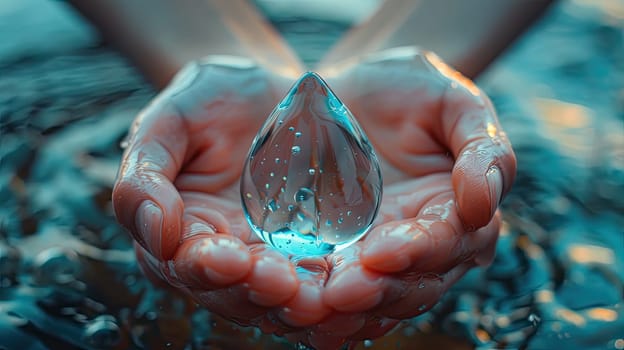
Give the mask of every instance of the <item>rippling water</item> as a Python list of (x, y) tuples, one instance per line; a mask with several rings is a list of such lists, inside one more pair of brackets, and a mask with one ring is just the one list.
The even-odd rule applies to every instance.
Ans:
[[(119, 55), (100, 43), (91, 30), (66, 12), (62, 3), (39, 0), (9, 1), (0, 4), (0, 255), (0, 349), (122, 349), (126, 348), (167, 349), (286, 349), (295, 347), (285, 341), (235, 326), (169, 292), (149, 285), (138, 270), (128, 237), (112, 217), (110, 193), (120, 155), (120, 143), (134, 115), (155, 93)], [(481, 78), (480, 82), (490, 94), (518, 154), (519, 170), (517, 182), (505, 205), (505, 224), (494, 262), (490, 268), (473, 270), (430, 312), (405, 322), (385, 338), (356, 344), (356, 348), (384, 349), (433, 348), (624, 349), (624, 135), (624, 3), (615, 0), (587, 1), (562, 1)], [(273, 21), (308, 63), (313, 61), (349, 27), (344, 23), (274, 16)]]

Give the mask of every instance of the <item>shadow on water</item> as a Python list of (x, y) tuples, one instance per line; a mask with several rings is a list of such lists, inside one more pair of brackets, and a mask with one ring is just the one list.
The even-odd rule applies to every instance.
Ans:
[[(490, 94), (516, 150), (519, 163), (518, 181), (504, 205), (505, 223), (492, 267), (470, 271), (430, 312), (403, 322), (385, 338), (353, 345), (358, 349), (445, 348), (624, 349), (624, 257), (624, 24), (624, 4), (606, 1), (562, 1), (480, 80)], [(120, 144), (135, 113), (155, 95), (127, 63), (105, 46), (77, 20), (65, 17), (47, 23), (41, 12), (36, 15), (24, 24), (32, 32), (42, 23), (72, 38), (49, 48), (36, 33), (19, 33), (21, 46), (0, 45), (0, 292), (0, 349), (123, 349), (127, 348), (166, 349), (286, 349), (295, 347), (284, 341), (222, 320), (172, 292), (153, 287), (142, 276), (135, 261), (130, 240), (113, 219), (110, 194), (121, 151)], [(310, 38), (298, 41), (292, 20), (274, 19), (278, 28), (289, 33), (294, 48), (310, 47)], [(0, 7), (0, 19), (31, 11), (36, 1), (29, 0), (13, 9)], [(343, 24), (319, 23), (332, 29), (322, 43), (331, 42), (347, 27)], [(0, 38), (12, 35), (7, 24), (0, 26)], [(49, 5), (63, 16), (68, 16), (60, 4)]]

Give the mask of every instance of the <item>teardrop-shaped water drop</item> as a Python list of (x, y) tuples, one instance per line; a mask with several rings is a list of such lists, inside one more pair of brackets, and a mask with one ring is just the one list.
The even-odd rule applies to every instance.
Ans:
[[(370, 227), (377, 213), (382, 198), (382, 179), (378, 160), (371, 145), (354, 117), (317, 74), (309, 72), (303, 75), (271, 114), (254, 140), (245, 164), (241, 181), (241, 197), (245, 215), (253, 231), (263, 240), (287, 254), (298, 256), (325, 255), (348, 246), (360, 239)], [(282, 162), (260, 162), (259, 159), (282, 159)], [(340, 225), (326, 225), (331, 222), (340, 222)], [(343, 212), (353, 213), (341, 218)]]

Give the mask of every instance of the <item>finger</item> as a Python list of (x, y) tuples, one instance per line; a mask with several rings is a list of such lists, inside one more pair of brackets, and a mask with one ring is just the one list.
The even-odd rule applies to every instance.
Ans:
[(179, 247), (173, 260), (173, 267), (179, 281), (188, 288), (210, 290), (230, 285), (240, 281), (250, 273), (252, 268), (252, 258), (245, 243), (233, 236), (221, 234), (199, 233), (185, 240)]
[(170, 287), (166, 280), (160, 271), (160, 262), (152, 256), (145, 250), (142, 246), (135, 242), (133, 246), (137, 260), (140, 269), (150, 282), (159, 287), (164, 288)]
[[(441, 118), (441, 138), (456, 159), (452, 174), (453, 184), (464, 225), (470, 232), (486, 225), (492, 218), (502, 198), (510, 189), (514, 179), (516, 170), (516, 160), (511, 146), (497, 119), (496, 114), (487, 96), (468, 80), (456, 73), (449, 73), (451, 82), (443, 98), (443, 112)], [(443, 75), (450, 70), (443, 63), (436, 62)]]
[(259, 326), (268, 311), (268, 308), (260, 306), (248, 300), (248, 290), (243, 284), (236, 284), (231, 286), (214, 290), (194, 289), (187, 289), (188, 294), (196, 300), (196, 302), (205, 307), (212, 312), (221, 316), (240, 325), (247, 326)]
[(323, 300), (322, 295), (329, 273), (330, 266), (324, 258), (320, 257), (306, 257), (292, 260), (295, 264), (298, 278), (300, 282), (299, 288), (294, 297), (289, 300), (283, 305), (278, 313), (278, 317), (287, 324), (292, 326), (299, 327), (309, 326), (317, 323), (330, 314), (332, 310)]
[(335, 309), (342, 312), (361, 312), (369, 309), (377, 305), (383, 299), (383, 284), (384, 276), (378, 272), (368, 269), (361, 264), (358, 258), (360, 253), (358, 247), (355, 246), (346, 253), (340, 252), (331, 257), (333, 266), (330, 277), (323, 292), (323, 301)]
[(252, 268), (249, 275), (244, 280), (249, 290), (248, 299), (261, 306), (275, 306), (280, 305), (294, 296), (298, 290), (299, 284), (294, 267), (284, 256), (264, 244), (256, 244), (251, 247), (250, 252), (252, 256)]
[(474, 261), (477, 266), (487, 266), (491, 264), (495, 257), (496, 247), (499, 235), (501, 231), (502, 223), (502, 219), (500, 211), (497, 211), (489, 224), (471, 234), (472, 242), (466, 245), (474, 249), (473, 256), (474, 254)]
[(412, 218), (391, 222), (378, 226), (368, 234), (363, 244), (360, 260), (364, 266), (372, 270), (387, 273), (399, 272), (419, 265), (428, 264), (432, 259), (437, 262), (441, 259), (455, 259), (447, 254), (460, 242), (463, 231), (457, 212), (453, 194), (447, 190), (436, 195), (422, 205), (418, 214)]
[(363, 244), (360, 259), (363, 266), (368, 269), (385, 273), (393, 273), (407, 270), (444, 272), (458, 264), (471, 259), (478, 259), (482, 263), (487, 263), (493, 254), (500, 224), (500, 217), (496, 216), (492, 221), (482, 229), (472, 232), (466, 232), (459, 217), (454, 199), (454, 194), (450, 192), (442, 192), (425, 204), (415, 218), (391, 222), (377, 227), (370, 232)]
[(173, 255), (180, 239), (182, 228), (182, 220), (183, 204), (178, 192), (172, 183), (180, 169), (188, 142), (183, 120), (172, 105), (162, 98), (156, 100), (138, 116), (130, 132), (129, 145), (123, 157), (121, 166), (113, 192), (113, 204), (116, 215), (121, 224), (128, 229), (139, 243), (158, 259), (170, 259)]
[(412, 275), (408, 274), (398, 275), (395, 279), (387, 281), (385, 296), (384, 300), (380, 306), (374, 310), (375, 314), (394, 319), (404, 319), (414, 317), (427, 311), (435, 305), (446, 291), (458, 281), (473, 265), (473, 263), (460, 264), (444, 274), (418, 274)]
[(302, 327), (314, 325), (323, 319), (332, 312), (331, 308), (323, 302), (322, 293), (322, 286), (309, 281), (305, 281), (300, 284), (297, 292), (294, 297), (287, 301), (279, 311), (278, 316), (282, 321), (291, 326), (298, 327)]

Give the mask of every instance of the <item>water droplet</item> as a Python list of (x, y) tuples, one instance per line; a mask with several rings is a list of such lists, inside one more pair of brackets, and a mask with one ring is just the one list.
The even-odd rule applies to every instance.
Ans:
[(418, 311), (424, 311), (427, 307), (427, 305), (423, 304), (418, 307)]
[(118, 345), (121, 339), (121, 332), (116, 322), (115, 318), (109, 315), (103, 315), (97, 317), (86, 326), (83, 336), (90, 347), (101, 349), (102, 348), (108, 349), (113, 348)]
[(371, 347), (373, 346), (373, 342), (370, 340), (364, 340), (363, 343), (364, 347), (369, 348), (367, 347)]
[(425, 284), (424, 282), (421, 282), (418, 284), (418, 288), (421, 289), (425, 288)]
[[(355, 119), (319, 76), (313, 73), (306, 73), (294, 86), (267, 119), (250, 150), (241, 179), (241, 193), (250, 194), (241, 197), (245, 216), (253, 231), (264, 241), (288, 254), (298, 256), (325, 255), (345, 247), (360, 239), (367, 231), (376, 216), (382, 196), (382, 179), (378, 161), (368, 140)], [(358, 216), (358, 221), (337, 219), (340, 213)], [(275, 159), (275, 163), (269, 162), (263, 164), (255, 159)], [(306, 173), (313, 176), (295, 176), (286, 181), (288, 175)], [(268, 206), (267, 197), (275, 201), (275, 206)], [(294, 139), (291, 133), (298, 128), (307, 132), (296, 132)], [(333, 225), (333, 220), (341, 226)]]
[(66, 284), (75, 281), (81, 271), (81, 266), (79, 258), (75, 251), (68, 248), (54, 247), (42, 251), (36, 256), (34, 261), (35, 271), (34, 277), (36, 282), (43, 284)]

